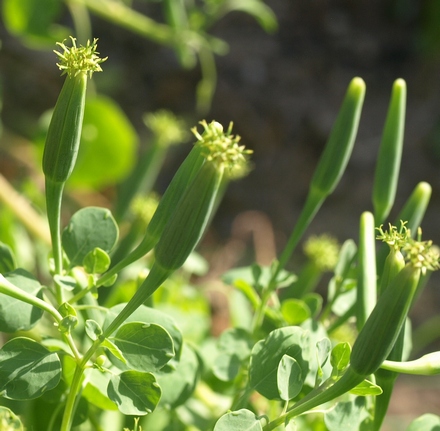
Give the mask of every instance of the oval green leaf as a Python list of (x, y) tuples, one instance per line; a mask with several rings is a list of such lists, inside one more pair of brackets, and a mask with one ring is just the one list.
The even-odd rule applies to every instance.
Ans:
[(325, 413), (324, 417), (324, 421), (329, 431), (357, 431), (360, 429), (360, 425), (368, 415), (365, 398), (361, 397), (358, 397), (353, 400), (346, 402), (340, 402), (332, 409)]
[(105, 251), (98, 247), (96, 247), (86, 255), (83, 261), (83, 265), (85, 270), (88, 274), (101, 274), (107, 271), (110, 265), (111, 261), (110, 256)]
[(169, 334), (162, 326), (155, 324), (148, 324), (140, 322), (130, 322), (121, 326), (111, 340), (120, 350), (127, 361), (127, 365), (130, 369), (147, 372), (159, 370), (174, 357), (174, 351), (172, 338)]
[(352, 389), (349, 393), (360, 396), (376, 396), (380, 395), (384, 392), (383, 391), (381, 387), (366, 379), (365, 380)]
[(262, 431), (262, 426), (255, 414), (250, 411), (246, 409), (241, 409), (241, 410), (230, 412), (222, 416), (216, 423), (213, 431)]
[(302, 300), (293, 298), (290, 298), (282, 302), (281, 308), (281, 312), (284, 318), (289, 325), (298, 325), (302, 323), (306, 320), (311, 317), (311, 312), (309, 308), (306, 303)]
[(64, 230), (62, 236), (62, 242), (63, 248), (70, 261), (70, 267), (78, 266), (82, 266), (85, 257), (97, 247), (108, 253), (112, 250), (118, 238), (118, 227), (111, 213), (108, 209), (96, 207), (87, 207), (80, 210), (73, 215), (69, 223)]
[(407, 429), (407, 431), (438, 431), (440, 428), (440, 417), (436, 415), (432, 414), (425, 414), (413, 420)]
[(55, 387), (59, 383), (61, 375), (61, 364), (58, 355), (49, 351), (38, 343), (28, 338), (20, 337), (11, 340), (4, 345), (0, 351), (0, 392), (3, 397), (18, 400), (27, 400), (40, 397), (44, 392)]
[(126, 415), (130, 415), (143, 416), (150, 413), (156, 408), (161, 396), (161, 390), (153, 374), (136, 371), (127, 371), (117, 375), (112, 375), (109, 382), (107, 390), (108, 397), (117, 405), (120, 412)]
[[(159, 310), (142, 305), (126, 319), (125, 323), (135, 322), (153, 323), (162, 326), (169, 333), (172, 338), (175, 352), (175, 359), (180, 358), (183, 340), (182, 334), (175, 322), (170, 316)], [(109, 309), (106, 315), (106, 318), (103, 327), (105, 329), (122, 309), (125, 307), (126, 303), (121, 303)]]
[(277, 376), (279, 395), (282, 400), (287, 401), (292, 399), (299, 394), (302, 388), (304, 383), (304, 379), (302, 375), (302, 371), (300, 366), (296, 360), (288, 355), (284, 355), (281, 360), (278, 367)]
[[(39, 321), (43, 314), (43, 310), (32, 305), (10, 297), (4, 294), (0, 294), (0, 332), (12, 333), (18, 331), (25, 331), (31, 329)], [(27, 293), (31, 294), (41, 299), (42, 297), (42, 287), (38, 281), (29, 273), (22, 269), (17, 269), (3, 275), (10, 282)]]
[(308, 338), (308, 332), (298, 327), (286, 327), (272, 331), (267, 338), (258, 342), (252, 349), (250, 367), (249, 372), (250, 388), (257, 390), (260, 394), (271, 400), (274, 399), (280, 399), (278, 388), (278, 378), (277, 376), (279, 363), (285, 354), (295, 359), (299, 365), (303, 376), (307, 375), (309, 368), (309, 358), (310, 352)]
[(111, 400), (109, 398), (107, 394), (107, 389), (110, 379), (111, 374), (102, 372), (94, 368), (89, 370), (87, 374), (87, 384), (82, 392), (82, 396), (90, 403), (99, 408), (103, 410), (117, 410), (116, 404)]
[(349, 363), (350, 362), (351, 348), (350, 344), (347, 342), (341, 342), (336, 345), (332, 350), (330, 358), (330, 362), (333, 368), (334, 373), (338, 374), (345, 370)]
[(0, 273), (3, 274), (13, 271), (16, 267), (16, 262), (14, 254), (11, 248), (6, 244), (0, 241)]

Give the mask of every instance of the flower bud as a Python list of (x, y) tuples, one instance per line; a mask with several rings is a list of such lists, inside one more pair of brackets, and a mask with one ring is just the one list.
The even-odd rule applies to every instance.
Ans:
[(86, 46), (76, 46), (75, 38), (71, 38), (73, 45), (70, 49), (62, 43), (57, 43), (64, 51), (63, 53), (55, 52), (60, 58), (59, 68), (67, 75), (53, 112), (47, 135), (43, 158), (43, 171), (47, 179), (56, 182), (65, 182), (69, 177), (74, 167), (79, 147), (84, 110), (87, 82), (87, 74), (91, 75), (95, 71), (101, 71), (99, 64), (105, 60), (98, 57), (96, 50), (96, 38), (92, 43), (88, 42)]

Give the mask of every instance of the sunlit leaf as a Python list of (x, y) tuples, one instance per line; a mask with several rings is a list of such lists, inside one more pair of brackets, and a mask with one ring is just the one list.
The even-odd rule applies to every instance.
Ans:
[(36, 342), (28, 338), (19, 337), (11, 340), (4, 345), (0, 351), (0, 393), (6, 398), (18, 400), (27, 400), (37, 398), (46, 391), (55, 387), (59, 382), (61, 375), (61, 364), (57, 354), (51, 352)]
[(279, 399), (278, 382), (277, 376), (279, 363), (285, 354), (295, 359), (300, 366), (303, 376), (307, 375), (309, 368), (309, 356), (308, 333), (298, 327), (286, 327), (272, 331), (267, 338), (258, 342), (252, 349), (249, 373), (250, 387), (256, 390), (268, 399)]
[[(10, 333), (23, 330), (28, 330), (35, 326), (44, 313), (41, 309), (29, 304), (8, 296), (4, 294), (0, 294), (0, 331)], [(33, 276), (33, 275), (22, 269), (15, 270), (4, 274), (5, 278), (13, 284), (24, 291), (41, 299), (42, 297), (42, 287), (38, 281)]]
[(131, 415), (142, 416), (152, 412), (156, 408), (161, 396), (161, 390), (153, 374), (136, 371), (127, 371), (117, 375), (112, 375), (109, 382), (107, 393), (110, 399), (117, 405), (120, 412), (126, 415)]
[(353, 400), (345, 402), (340, 402), (331, 410), (325, 413), (324, 417), (324, 421), (329, 431), (358, 431), (361, 423), (365, 418), (367, 413), (365, 408), (366, 404), (364, 397), (358, 397)]
[(222, 416), (217, 422), (214, 427), (214, 431), (262, 431), (262, 426), (255, 414), (250, 411), (245, 409), (241, 409), (241, 410), (230, 412)]
[(76, 212), (72, 217), (69, 223), (64, 230), (62, 236), (62, 242), (63, 248), (70, 261), (70, 267), (83, 265), (84, 258), (97, 247), (108, 253), (112, 250), (118, 238), (118, 227), (111, 213), (108, 209), (96, 207), (86, 207)]
[(134, 370), (147, 372), (159, 370), (174, 357), (174, 351), (172, 338), (164, 328), (156, 324), (148, 324), (140, 322), (130, 322), (121, 326), (110, 340), (119, 348), (127, 362), (128, 367)]
[(302, 388), (304, 383), (304, 379), (302, 375), (302, 370), (300, 366), (296, 360), (288, 355), (284, 355), (281, 360), (278, 367), (277, 378), (280, 398), (285, 401), (292, 399), (299, 394)]

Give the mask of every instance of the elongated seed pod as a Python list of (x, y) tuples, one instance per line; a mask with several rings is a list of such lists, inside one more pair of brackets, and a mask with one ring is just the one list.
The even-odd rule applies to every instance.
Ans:
[(165, 269), (174, 270), (182, 266), (200, 239), (204, 231), (210, 216), (222, 178), (223, 170), (211, 162), (206, 162), (202, 167), (180, 201), (171, 218), (165, 228), (155, 248), (155, 255), (156, 263)]
[(399, 362), (387, 360), (382, 364), (381, 368), (397, 373), (411, 374), (416, 375), (431, 375), (440, 374), (440, 352), (435, 352), (429, 353), (417, 359), (410, 361), (403, 362)]
[(352, 152), (357, 132), (365, 94), (365, 82), (358, 77), (353, 79), (350, 83), (330, 135), (312, 178), (307, 198), (300, 215), (285, 247), (280, 256), (278, 264), (271, 278), (271, 286), (275, 282), (277, 275), (286, 265), (302, 236), (326, 198), (335, 188), (344, 172)]
[(311, 181), (311, 188), (318, 190), (325, 195), (330, 194), (334, 189), (338, 183), (345, 169), (351, 154), (357, 133), (362, 108), (365, 94), (365, 83), (361, 78), (355, 77), (350, 83), (327, 143)]
[[(417, 230), (421, 224), (431, 197), (432, 192), (432, 188), (427, 182), (420, 182), (414, 189), (401, 211), (398, 215), (395, 224), (397, 225), (402, 221), (406, 222), (405, 226), (411, 233), (413, 237), (416, 234)], [(383, 243), (377, 254), (377, 270), (380, 275), (383, 270), (385, 260), (389, 252), (389, 247)]]
[(230, 171), (235, 172), (239, 169), (243, 169), (247, 162), (247, 156), (251, 152), (238, 144), (239, 138), (230, 135), (232, 124), (227, 133), (223, 133), (223, 128), (219, 123), (213, 122), (209, 124), (202, 122), (205, 128), (205, 139), (201, 136), (196, 134), (204, 151), (206, 160), (183, 193), (164, 228), (154, 249), (155, 255), (155, 261), (148, 276), (125, 307), (104, 332), (104, 338), (112, 332), (132, 313), (159, 288), (163, 281), (184, 263), (197, 244), (204, 232), (211, 215), (220, 185), (224, 176)]
[(407, 316), (421, 273), (420, 269), (409, 263), (400, 272), (389, 287), (383, 293), (359, 334), (353, 346), (351, 357), (351, 366), (355, 372), (363, 376), (367, 376), (375, 372), (387, 358), (392, 349)]
[(394, 83), (389, 107), (384, 129), (376, 167), (373, 190), (373, 202), (376, 226), (382, 223), (388, 215), (394, 203), (396, 192), (400, 168), (403, 143), (405, 118), (406, 100), (406, 82), (402, 79), (398, 79)]
[(178, 169), (162, 197), (146, 230), (143, 238), (139, 245), (122, 259), (98, 280), (97, 286), (103, 285), (122, 269), (132, 263), (141, 258), (151, 251), (157, 243), (164, 229), (182, 196), (198, 171), (205, 161), (200, 145), (195, 145)]
[(62, 53), (54, 51), (60, 58), (59, 68), (67, 75), (53, 112), (47, 135), (43, 156), (43, 171), (47, 180), (63, 183), (68, 179), (74, 167), (78, 153), (84, 113), (85, 100), (87, 85), (87, 76), (94, 72), (102, 70), (100, 65), (105, 59), (100, 59), (97, 54), (96, 38), (91, 44), (90, 40), (86, 46), (77, 47), (75, 38), (71, 38), (73, 46), (69, 48), (61, 42), (57, 44), (63, 49)]
[(84, 113), (85, 99), (87, 84), (87, 73), (81, 73), (73, 77), (67, 76), (56, 104), (49, 127), (43, 154), (43, 171), (46, 177), (55, 182), (65, 182), (69, 177), (74, 167), (76, 160), (79, 147)]
[(361, 215), (360, 226), (358, 256), (359, 256), (357, 293), (356, 308), (356, 320), (358, 329), (361, 329), (376, 304), (377, 297), (377, 293), (375, 241), (374, 215), (370, 212), (365, 212)]

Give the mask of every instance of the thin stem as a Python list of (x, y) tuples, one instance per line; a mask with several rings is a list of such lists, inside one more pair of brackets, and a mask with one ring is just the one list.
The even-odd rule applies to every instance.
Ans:
[[(54, 270), (55, 274), (62, 275), (63, 265), (61, 238), (61, 210), (62, 196), (65, 183), (53, 181), (46, 177), (46, 198), (47, 214), (52, 242), (54, 265)], [(62, 287), (55, 281), (56, 297), (59, 304), (64, 303), (63, 291)]]
[(55, 321), (59, 324), (63, 318), (61, 314), (50, 304), (44, 301), (37, 297), (30, 294), (19, 288), (12, 283), (7, 280), (1, 273), (0, 276), (0, 293), (4, 294), (37, 307), (51, 314)]
[(272, 276), (270, 284), (273, 285), (276, 283), (276, 279), (281, 270), (284, 268), (291, 257), (294, 251), (305, 231), (321, 206), (326, 196), (322, 194), (319, 190), (310, 189), (308, 196), (302, 211), (287, 244), (282, 252), (277, 266)]
[(64, 411), (62, 423), (60, 431), (70, 431), (73, 419), (76, 403), (76, 399), (81, 387), (83, 373), (85, 368), (83, 364), (84, 362), (76, 365), (75, 371), (70, 389), (69, 394), (67, 398), (65, 410)]
[(330, 401), (344, 394), (352, 389), (364, 380), (364, 377), (356, 373), (349, 367), (341, 378), (334, 383), (330, 378), (319, 387), (312, 391), (297, 403), (287, 412), (263, 427), (263, 431), (271, 431), (273, 430), (287, 421), (304, 413), (320, 405)]

